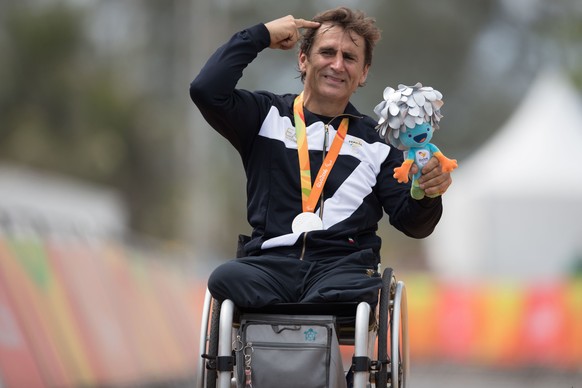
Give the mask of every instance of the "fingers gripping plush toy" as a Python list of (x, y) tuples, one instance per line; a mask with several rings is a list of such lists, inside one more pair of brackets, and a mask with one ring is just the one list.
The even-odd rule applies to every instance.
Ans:
[(373, 110), (379, 118), (377, 128), (381, 137), (388, 143), (404, 152), (404, 161), (401, 166), (394, 169), (394, 177), (401, 183), (407, 183), (409, 179), (409, 174), (412, 164), (416, 163), (418, 167), (418, 172), (412, 176), (411, 196), (416, 199), (422, 199), (425, 195), (424, 191), (419, 187), (418, 180), (421, 174), (421, 170), (433, 155), (439, 160), (442, 170), (446, 172), (451, 172), (458, 166), (456, 160), (447, 158), (435, 145), (430, 143), (434, 130), (439, 128), (438, 124), (442, 116), (440, 110), (443, 104), (441, 93), (431, 87), (424, 87), (420, 82), (413, 86), (399, 85), (398, 90), (388, 87), (384, 90), (383, 99)]

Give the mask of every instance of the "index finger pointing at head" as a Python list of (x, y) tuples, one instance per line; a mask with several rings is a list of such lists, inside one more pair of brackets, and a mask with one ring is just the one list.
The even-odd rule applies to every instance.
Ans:
[(295, 23), (298, 29), (299, 28), (318, 28), (320, 25), (320, 23), (303, 19), (295, 19)]

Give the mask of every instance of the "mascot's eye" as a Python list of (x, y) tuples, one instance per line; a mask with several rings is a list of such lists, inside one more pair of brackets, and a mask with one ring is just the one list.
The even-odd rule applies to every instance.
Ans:
[(430, 128), (427, 128), (427, 132), (430, 132)]
[(412, 138), (412, 134), (408, 134), (408, 137), (411, 138)]

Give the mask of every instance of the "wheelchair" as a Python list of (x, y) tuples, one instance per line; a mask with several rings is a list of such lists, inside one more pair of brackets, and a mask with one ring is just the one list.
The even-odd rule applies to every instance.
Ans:
[[(353, 388), (393, 388), (406, 387), (409, 374), (409, 358), (408, 325), (406, 290), (404, 282), (396, 280), (392, 269), (386, 268), (382, 274), (382, 286), (379, 292), (378, 302), (373, 309), (367, 302), (319, 303), (283, 303), (258, 309), (240, 311), (230, 300), (225, 300), (221, 303), (214, 299), (206, 289), (200, 333), (200, 359), (197, 376), (197, 388), (226, 388), (237, 387), (245, 377), (235, 369), (235, 349), (234, 334), (242, 315), (256, 313), (272, 315), (283, 314), (297, 316), (332, 315), (335, 319), (335, 327), (339, 345), (344, 345), (353, 350), (350, 370), (353, 374)], [(277, 388), (276, 387), (258, 387), (254, 388)]]

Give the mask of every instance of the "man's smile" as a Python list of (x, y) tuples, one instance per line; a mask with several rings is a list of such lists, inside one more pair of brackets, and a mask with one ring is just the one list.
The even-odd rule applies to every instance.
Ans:
[(334, 82), (338, 83), (342, 83), (345, 81), (341, 78), (330, 75), (324, 75), (323, 77), (328, 80)]

